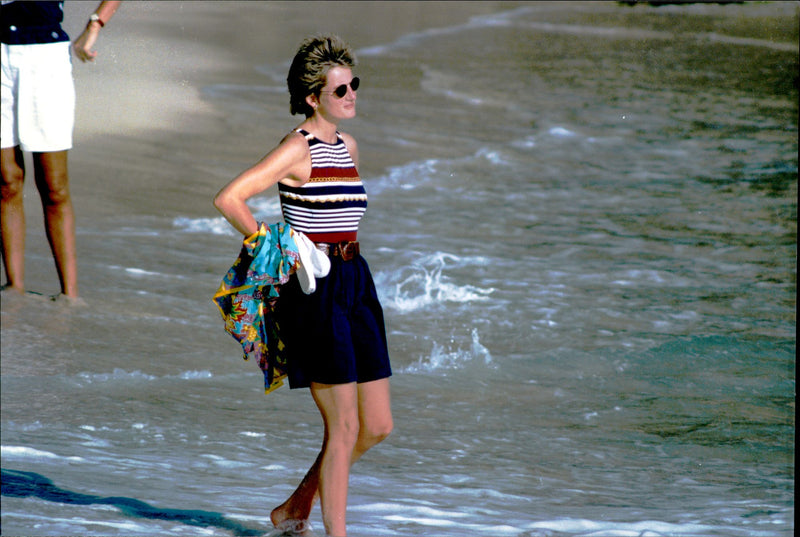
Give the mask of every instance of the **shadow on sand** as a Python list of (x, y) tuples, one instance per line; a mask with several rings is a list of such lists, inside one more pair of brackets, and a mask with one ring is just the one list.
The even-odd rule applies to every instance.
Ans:
[(197, 510), (158, 508), (136, 499), (123, 497), (104, 497), (84, 494), (63, 489), (56, 486), (51, 481), (42, 475), (30, 472), (2, 469), (2, 496), (22, 498), (33, 497), (48, 501), (77, 505), (108, 505), (116, 507), (127, 516), (175, 522), (193, 526), (219, 528), (230, 532), (237, 537), (252, 537), (266, 535), (264, 530), (250, 529), (225, 517), (219, 513)]

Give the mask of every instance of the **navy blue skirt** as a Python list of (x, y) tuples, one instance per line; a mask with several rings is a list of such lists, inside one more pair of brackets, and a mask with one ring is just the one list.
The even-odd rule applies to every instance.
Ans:
[(304, 294), (295, 275), (281, 289), (275, 312), (281, 338), (284, 343), (290, 389), (309, 387), (312, 382), (327, 384), (363, 383), (389, 377), (391, 373), (383, 314), (368, 265), (362, 256), (358, 255), (346, 262), (339, 257), (332, 257), (330, 273), (324, 278), (317, 278), (317, 290), (309, 295)]

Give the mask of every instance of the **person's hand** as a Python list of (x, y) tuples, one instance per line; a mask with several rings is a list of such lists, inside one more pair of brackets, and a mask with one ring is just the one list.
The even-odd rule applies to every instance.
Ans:
[(93, 62), (98, 55), (97, 51), (93, 50), (92, 49), (98, 38), (100, 30), (100, 24), (96, 23), (90, 23), (81, 34), (74, 42), (72, 46), (76, 56), (83, 62)]

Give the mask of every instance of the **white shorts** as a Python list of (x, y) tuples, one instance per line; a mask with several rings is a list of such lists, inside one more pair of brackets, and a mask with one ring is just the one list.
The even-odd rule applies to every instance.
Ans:
[(47, 44), (2, 46), (2, 122), (0, 126), (0, 144), (2, 148), (20, 146), (23, 151), (36, 152), (50, 152), (71, 149), (75, 112), (75, 94), (69, 41)]

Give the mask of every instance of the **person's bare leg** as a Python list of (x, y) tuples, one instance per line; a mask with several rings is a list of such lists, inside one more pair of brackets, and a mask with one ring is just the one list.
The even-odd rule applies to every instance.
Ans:
[(350, 463), (357, 441), (359, 428), (358, 407), (358, 386), (354, 383), (335, 385), (312, 383), (311, 393), (325, 423), (326, 439), (319, 463), (319, 494), (323, 521), (327, 535), (334, 537), (346, 537), (346, 510), (348, 491)]
[(327, 438), (327, 430), (325, 434), (326, 439), (317, 458), (299, 485), (289, 498), (281, 505), (273, 509), (270, 515), (271, 521), (275, 527), (279, 527), (286, 521), (293, 521), (297, 523), (308, 520), (312, 509), (318, 497), (319, 477), (319, 469)]
[(61, 286), (61, 292), (68, 297), (78, 298), (77, 259), (75, 237), (75, 218), (69, 190), (67, 163), (67, 151), (52, 152), (34, 153), (34, 171), (37, 187), (40, 193), (44, 214), (46, 234), (53, 254)]
[(24, 213), (24, 203), (23, 192), (25, 171), (22, 151), (17, 147), (0, 149), (0, 167), (2, 171), (2, 183), (0, 183), (0, 238), (2, 242), (2, 252), (5, 271), (7, 279), (6, 288), (12, 289), (20, 293), (24, 293), (24, 258), (26, 225)]
[(391, 409), (390, 384), (389, 378), (385, 378), (374, 381), (358, 384), (359, 423), (360, 422), (359, 434), (351, 463), (355, 463), (366, 452), (389, 436), (393, 428), (393, 421)]
[[(389, 378), (358, 385), (359, 433), (351, 458), (351, 465), (372, 447), (379, 443), (389, 435), (393, 426), (390, 399)], [(320, 462), (325, 449), (325, 441), (323, 447), (317, 459), (292, 495), (281, 505), (275, 508), (271, 514), (271, 520), (276, 527), (286, 520), (295, 520), (300, 521), (308, 519), (314, 504), (319, 497), (319, 478)]]

